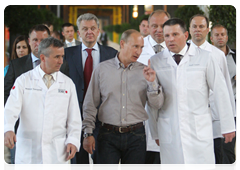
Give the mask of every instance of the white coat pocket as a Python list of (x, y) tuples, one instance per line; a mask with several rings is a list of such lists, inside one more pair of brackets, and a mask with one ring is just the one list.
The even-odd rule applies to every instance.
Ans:
[(200, 140), (213, 139), (212, 124), (212, 119), (210, 114), (205, 114), (201, 115), (196, 115), (194, 116), (195, 120), (195, 124), (196, 128), (197, 138)]
[(163, 118), (159, 117), (158, 120), (158, 131), (159, 129), (158, 134), (160, 143), (171, 143), (172, 141), (172, 133), (171, 129), (170, 118)]
[(202, 71), (196, 71), (191, 70), (187, 71), (187, 88), (191, 90), (198, 90), (202, 88), (204, 83), (204, 72)]
[(65, 140), (67, 139), (64, 138), (59, 138), (54, 140), (57, 156), (57, 160), (58, 158), (59, 163), (66, 163), (66, 159), (68, 155), (67, 154), (67, 148), (65, 144)]
[(19, 137), (17, 137), (16, 147), (16, 151), (15, 162), (17, 164), (29, 164), (32, 162), (31, 158), (32, 160), (32, 139), (28, 139)]

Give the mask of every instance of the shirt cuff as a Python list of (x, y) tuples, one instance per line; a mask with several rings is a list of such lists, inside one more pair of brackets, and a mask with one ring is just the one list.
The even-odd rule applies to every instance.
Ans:
[(84, 131), (84, 133), (93, 133), (93, 129), (89, 128), (85, 128)]

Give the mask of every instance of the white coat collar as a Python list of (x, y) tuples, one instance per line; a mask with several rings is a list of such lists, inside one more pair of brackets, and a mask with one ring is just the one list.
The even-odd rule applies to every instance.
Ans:
[(196, 48), (204, 49), (204, 50), (208, 51), (212, 51), (212, 45), (208, 42), (205, 40), (205, 41), (202, 45), (198, 46), (191, 40), (189, 42)]
[[(181, 61), (179, 65), (181, 65), (187, 62), (188, 60), (189, 62), (189, 57), (191, 57), (195, 55), (196, 54), (196, 50), (195, 46), (194, 46), (190, 44), (190, 45), (187, 51), (184, 55), (184, 56)], [(163, 58), (167, 58), (167, 63), (175, 67), (177, 67), (178, 66), (172, 57), (172, 55), (168, 49), (165, 49), (163, 52)]]
[[(148, 40), (152, 48), (156, 45), (158, 44), (151, 36), (151, 35), (146, 36), (148, 37)], [(165, 41), (163, 41), (163, 42), (159, 44), (163, 47), (164, 47), (165, 50), (166, 46)]]
[[(39, 64), (38, 69), (39, 73), (41, 77), (42, 79), (46, 73), (42, 70), (40, 65)], [(54, 81), (58, 80), (57, 79), (57, 72), (55, 72), (51, 74), (53, 78)]]
[[(33, 77), (32, 77), (34, 81), (35, 81), (37, 85), (43, 89), (48, 90), (42, 78), (42, 74), (44, 73), (40, 73), (40, 65), (39, 65), (33, 69)], [(54, 73), (56, 74), (56, 76), (54, 80), (55, 80), (55, 81), (49, 89), (50, 90), (55, 89), (59, 87), (59, 84), (61, 84), (65, 82), (63, 76), (63, 74), (59, 71)]]

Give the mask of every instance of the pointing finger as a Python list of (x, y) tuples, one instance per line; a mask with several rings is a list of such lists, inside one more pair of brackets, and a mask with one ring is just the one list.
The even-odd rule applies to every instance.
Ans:
[(148, 61), (148, 67), (151, 67), (150, 58)]

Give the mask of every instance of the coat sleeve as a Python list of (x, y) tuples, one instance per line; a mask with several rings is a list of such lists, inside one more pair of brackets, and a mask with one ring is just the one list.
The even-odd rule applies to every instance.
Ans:
[(23, 83), (24, 81), (23, 76), (21, 76), (17, 78), (12, 88), (11, 89), (10, 94), (6, 103), (4, 110), (4, 133), (8, 131), (14, 131), (14, 126), (17, 120), (18, 119), (22, 109), (22, 102), (24, 90), (24, 86)]
[(84, 132), (89, 133), (93, 133), (93, 129), (95, 129), (95, 125), (97, 112), (98, 111), (97, 109), (100, 104), (101, 99), (100, 94), (99, 75), (100, 69), (100, 63), (96, 69), (95, 69), (93, 73), (89, 84), (88, 89), (86, 93), (83, 105), (83, 128)]
[(77, 150), (81, 149), (80, 148), (80, 139), (82, 127), (82, 122), (81, 118), (80, 114), (81, 115), (78, 102), (77, 97), (75, 86), (71, 80), (70, 83), (71, 81), (70, 85), (71, 89), (70, 99), (68, 105), (68, 110), (67, 127), (67, 139), (65, 143), (66, 144), (71, 143), (77, 147)]
[(207, 66), (207, 82), (210, 88), (213, 92), (214, 94), (213, 99), (216, 107), (217, 113), (218, 111), (221, 126), (221, 130), (222, 134), (230, 133), (231, 132), (235, 131), (235, 127), (233, 115), (233, 111), (229, 94), (225, 79), (216, 60), (211, 56)]

